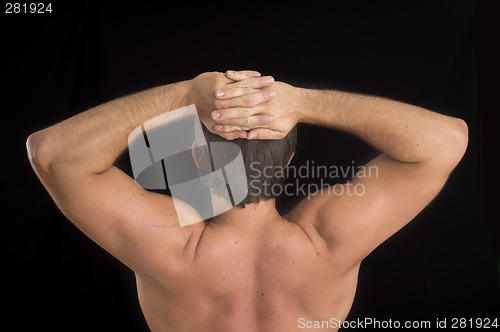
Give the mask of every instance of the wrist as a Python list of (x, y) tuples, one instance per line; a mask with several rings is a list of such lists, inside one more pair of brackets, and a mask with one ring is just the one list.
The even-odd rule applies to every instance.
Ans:
[(334, 128), (342, 127), (340, 123), (343, 116), (341, 113), (342, 109), (339, 104), (341, 99), (339, 91), (331, 90), (318, 90), (301, 88), (297, 93), (300, 100), (300, 110), (298, 111), (300, 115), (300, 122), (316, 125), (326, 126)]
[(318, 91), (310, 89), (302, 88), (294, 88), (295, 90), (293, 92), (297, 100), (295, 112), (298, 119), (298, 122), (312, 124), (317, 124), (318, 122), (317, 116), (318, 110), (319, 105), (318, 105), (319, 98)]
[[(192, 80), (188, 80), (179, 82), (162, 86), (158, 98), (156, 102), (161, 108), (163, 112), (170, 111), (175, 109), (193, 104), (195, 104), (195, 99), (193, 93), (192, 84)], [(165, 101), (169, 101), (169, 104), (165, 104)]]
[(181, 107), (193, 104), (197, 103), (196, 102), (196, 97), (193, 91), (194, 91), (193, 86), (193, 79), (188, 80), (177, 83), (181, 86), (179, 86), (180, 92), (180, 100), (182, 104)]

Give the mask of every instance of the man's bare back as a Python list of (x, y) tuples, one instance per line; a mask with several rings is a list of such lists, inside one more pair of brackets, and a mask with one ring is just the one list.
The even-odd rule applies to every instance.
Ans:
[[(139, 298), (146, 320), (153, 331), (290, 331), (300, 329), (301, 322), (343, 320), (348, 314), (354, 297), (360, 263), (373, 250), (414, 218), (440, 191), (467, 149), (468, 129), (464, 121), (403, 103), (376, 97), (340, 92), (301, 89), (263, 77), (252, 71), (228, 73), (204, 73), (191, 80), (159, 87), (113, 101), (79, 114), (58, 124), (30, 135), (27, 146), (30, 162), (41, 181), (61, 211), (84, 233), (136, 273)], [(328, 187), (312, 193), (283, 218), (276, 211), (274, 199), (263, 199), (259, 202), (235, 207), (207, 222), (181, 227), (172, 198), (145, 190), (112, 164), (127, 147), (127, 134), (147, 121), (163, 113), (195, 103), (202, 123), (213, 132), (227, 139), (283, 139), (299, 122), (330, 127), (356, 135), (379, 150), (381, 154), (364, 166), (377, 169), (376, 177), (357, 173), (350, 183), (339, 185), (333, 194)], [(364, 188), (361, 195), (349, 194), (349, 186)], [(264, 155), (270, 151), (256, 151)]]
[[(344, 320), (350, 309), (355, 293), (359, 265), (346, 268), (344, 264), (336, 261), (325, 242), (313, 227), (280, 217), (271, 202), (263, 202), (231, 213), (229, 218), (219, 223), (217, 217), (211, 222), (189, 226), (191, 233), (176, 266), (164, 267), (164, 272), (148, 276), (136, 274), (138, 291), (141, 307), (151, 329), (155, 331), (289, 331), (299, 330), (299, 318), (309, 321), (324, 321), (332, 318)], [(337, 329), (327, 328), (331, 332)]]

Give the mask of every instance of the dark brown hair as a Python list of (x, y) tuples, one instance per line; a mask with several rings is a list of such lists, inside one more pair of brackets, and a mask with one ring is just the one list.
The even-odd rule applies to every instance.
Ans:
[[(286, 181), (286, 172), (278, 171), (285, 169), (295, 149), (297, 140), (297, 128), (295, 127), (289, 132), (285, 138), (278, 140), (266, 140), (256, 139), (252, 140), (242, 139), (237, 139), (229, 141), (218, 135), (212, 133), (202, 124), (204, 138), (208, 144), (216, 142), (228, 142), (236, 144), (241, 150), (242, 155), (246, 172), (246, 179), (248, 190), (247, 197), (237, 205), (244, 208), (246, 204), (250, 204), (275, 198), (283, 191), (282, 187)], [(198, 152), (198, 157), (202, 164), (206, 165), (210, 163), (209, 154)], [(246, 180), (240, 177), (239, 179), (233, 177), (233, 182), (241, 182)], [(222, 190), (226, 190), (225, 186), (220, 188), (213, 188), (216, 192)], [(217, 153), (212, 149), (211, 154)], [(231, 177), (231, 173), (226, 176)], [(200, 132), (195, 135), (199, 136)]]

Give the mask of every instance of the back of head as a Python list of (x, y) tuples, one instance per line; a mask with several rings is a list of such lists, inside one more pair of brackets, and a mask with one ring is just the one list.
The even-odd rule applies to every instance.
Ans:
[[(245, 205), (276, 198), (283, 191), (282, 187), (286, 181), (285, 170), (295, 150), (297, 139), (297, 128), (295, 127), (291, 130), (285, 138), (278, 140), (265, 140), (255, 139), (251, 140), (243, 139), (236, 139), (231, 142), (216, 134), (211, 133), (202, 123), (203, 133), (196, 132), (197, 139), (203, 134), (207, 143), (213, 149), (217, 149), (217, 145), (210, 145), (210, 143), (219, 142), (228, 142), (236, 144), (241, 150), (246, 172), (246, 178), (248, 189), (248, 196), (237, 206), (245, 207)], [(210, 165), (211, 161), (209, 153), (213, 154), (218, 152), (213, 150), (209, 152), (199, 152), (197, 157), (202, 165)], [(233, 182), (240, 182), (245, 180), (235, 175)], [(211, 188), (216, 191), (220, 190), (224, 190), (227, 188)], [(226, 177), (231, 178), (233, 175), (229, 172)], [(201, 175), (205, 175), (201, 169)]]

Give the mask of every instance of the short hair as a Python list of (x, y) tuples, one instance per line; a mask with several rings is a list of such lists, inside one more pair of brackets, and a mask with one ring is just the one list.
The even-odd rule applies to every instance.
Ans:
[[(283, 187), (287, 179), (284, 170), (287, 166), (295, 150), (297, 141), (297, 129), (296, 125), (283, 139), (276, 140), (256, 139), (249, 140), (240, 138), (230, 141), (218, 135), (211, 132), (202, 124), (203, 134), (207, 143), (211, 147), (217, 148), (217, 145), (210, 145), (210, 143), (219, 142), (228, 142), (236, 144), (240, 148), (243, 159), (246, 172), (246, 178), (248, 189), (248, 194), (237, 206), (244, 208), (246, 205), (277, 198), (283, 191)], [(205, 165), (210, 165), (211, 161), (209, 153), (213, 155), (217, 152), (206, 149), (199, 149), (197, 154), (200, 162)], [(217, 194), (227, 189), (224, 187), (211, 187)], [(237, 174), (232, 182), (237, 183), (246, 179), (237, 178)], [(200, 175), (207, 175), (206, 171), (200, 169)], [(201, 134), (202, 133), (195, 133), (198, 142)], [(227, 174), (228, 178), (233, 175)]]

